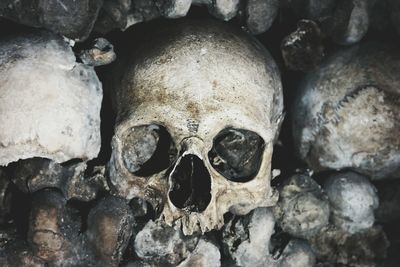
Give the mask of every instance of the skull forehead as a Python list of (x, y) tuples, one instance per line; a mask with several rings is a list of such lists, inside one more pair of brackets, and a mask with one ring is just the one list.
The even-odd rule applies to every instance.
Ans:
[(272, 113), (273, 100), (281, 93), (281, 86), (278, 71), (273, 60), (264, 48), (244, 33), (230, 28), (226, 25), (214, 22), (190, 22), (186, 24), (178, 24), (171, 28), (164, 29), (163, 33), (168, 32), (168, 36), (155, 34), (157, 40), (151, 39), (152, 45), (148, 45), (149, 39), (136, 52), (135, 60), (128, 67), (124, 76), (120, 100), (124, 99), (129, 103), (133, 98), (137, 106), (122, 105), (132, 111), (147, 105), (162, 104), (173, 105), (174, 109), (183, 111), (196, 118), (208, 113), (221, 110), (221, 104), (234, 105), (247, 108), (248, 112), (264, 119)]

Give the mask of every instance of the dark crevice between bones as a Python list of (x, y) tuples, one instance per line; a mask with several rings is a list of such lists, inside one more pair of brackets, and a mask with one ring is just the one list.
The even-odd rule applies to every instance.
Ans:
[(282, 231), (281, 227), (276, 226), (275, 229), (275, 233), (271, 236), (270, 245), (270, 253), (273, 257), (275, 259), (279, 259), (284, 250), (289, 243), (292, 238), (290, 235)]
[(211, 177), (206, 167), (200, 158), (192, 154), (190, 155), (185, 155), (178, 164), (171, 176), (172, 182), (172, 187), (169, 196), (172, 203), (178, 208), (192, 212), (203, 212), (207, 207), (211, 200)]
[(175, 146), (169, 133), (163, 126), (155, 125), (145, 125), (143, 126), (139, 126), (133, 127), (131, 132), (128, 135), (126, 139), (122, 154), (125, 167), (136, 176), (145, 177), (158, 173), (168, 168), (172, 164), (176, 157), (177, 151)]
[(221, 131), (213, 141), (213, 146), (208, 155), (211, 165), (222, 175), (229, 180), (236, 182), (248, 182), (256, 176), (260, 168), (265, 144), (262, 138), (254, 132), (248, 130), (228, 128)]

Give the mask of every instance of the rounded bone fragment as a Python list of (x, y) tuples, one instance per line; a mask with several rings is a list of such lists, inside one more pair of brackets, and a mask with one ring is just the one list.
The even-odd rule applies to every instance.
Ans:
[(178, 265), (178, 267), (189, 267), (193, 266), (200, 267), (217, 267), (221, 266), (221, 257), (219, 249), (216, 245), (202, 237), (197, 244), (196, 248), (193, 251), (185, 260)]
[(43, 267), (50, 266), (46, 262), (39, 258), (34, 255), (32, 251), (25, 242), (20, 240), (16, 240), (4, 250), (0, 251), (0, 266), (5, 267)]
[(62, 266), (62, 264), (71, 265), (77, 264), (79, 260), (78, 256), (81, 249), (78, 245), (77, 247), (80, 217), (66, 206), (66, 200), (60, 192), (52, 189), (45, 189), (38, 192), (34, 195), (30, 218), (30, 222), (28, 236), (28, 241), (32, 250), (34, 255), (53, 266)]
[(283, 183), (279, 188), (279, 200), (277, 204), (274, 208), (274, 214), (278, 223), (282, 230), (296, 237), (308, 239), (308, 238), (317, 234), (323, 227), (329, 223), (329, 217), (330, 213), (328, 197), (322, 189), (311, 177), (306, 174), (296, 174), (283, 182)]
[(100, 147), (100, 109), (102, 98), (101, 85), (92, 67), (77, 63), (74, 54), (68, 44), (59, 36), (43, 31), (36, 31), (32, 33), (10, 38), (0, 41), (0, 126), (0, 165), (6, 165), (13, 161), (35, 157), (42, 157), (51, 159), (57, 162), (63, 162), (76, 158), (87, 160), (97, 157)]
[(235, 17), (238, 11), (239, 5), (239, 0), (210, 0), (208, 4), (208, 8), (209, 12), (217, 18), (222, 19), (220, 20), (228, 21), (234, 17)]
[(270, 255), (270, 241), (271, 237), (274, 232), (275, 220), (272, 211), (268, 208), (257, 208), (248, 215), (244, 217), (240, 217), (230, 220), (225, 226), (222, 233), (224, 250), (227, 255), (233, 260), (236, 265), (245, 267), (248, 266), (258, 267), (267, 266), (276, 266), (276, 262)]
[(260, 34), (268, 30), (272, 24), (276, 17), (278, 13), (279, 4), (279, 0), (249, 0), (246, 5), (244, 14), (247, 28), (252, 34)]
[(192, 3), (192, 0), (156, 0), (156, 4), (158, 7), (160, 11), (161, 15), (167, 18), (178, 18), (186, 16), (189, 10)]
[(60, 1), (49, 0), (27, 1), (2, 0), (0, 4), (0, 17), (4, 17), (32, 27), (44, 28), (72, 39), (76, 39), (81, 41), (86, 39), (91, 32), (98, 15), (99, 11), (103, 4), (103, 0), (91, 0), (69, 1), (62, 0)]
[(318, 69), (311, 72), (305, 77), (293, 107), (293, 126), (295, 146), (301, 158), (306, 161), (314, 171), (351, 169), (369, 176), (373, 179), (380, 179), (388, 177), (399, 177), (400, 167), (400, 107), (400, 52), (397, 48), (377, 43), (365, 43), (341, 51), (333, 55), (322, 64)]
[(92, 173), (88, 172), (86, 163), (82, 162), (64, 164), (60, 164), (48, 159), (42, 158), (31, 158), (24, 160), (20, 160), (10, 166), (13, 171), (10, 174), (12, 181), (21, 191), (26, 192), (33, 193), (39, 190), (47, 188), (56, 188), (62, 192), (66, 199), (73, 199), (87, 202), (97, 198), (99, 194), (109, 190), (104, 173), (104, 167), (95, 167)]
[(225, 225), (222, 234), (223, 253), (230, 259), (225, 262), (224, 266), (261, 267), (267, 266), (276, 267), (307, 267), (312, 266), (315, 262), (315, 256), (310, 246), (306, 241), (295, 239), (288, 241), (284, 244), (280, 244), (281, 241), (273, 240), (272, 236), (275, 230), (275, 221), (272, 210), (268, 208), (257, 208), (249, 214), (245, 216), (235, 216)]
[(315, 266), (316, 262), (316, 256), (309, 243), (303, 240), (299, 239), (290, 240), (280, 256), (280, 260), (278, 266), (281, 267), (306, 267)]
[(171, 227), (159, 220), (154, 222), (151, 219), (140, 232), (136, 236), (134, 242), (135, 254), (143, 261), (149, 263), (157, 264), (158, 266), (167, 265), (175, 266), (190, 256), (190, 254), (195, 248), (198, 242), (198, 236), (184, 236), (182, 232)]
[(323, 228), (319, 234), (313, 237), (310, 241), (312, 248), (320, 262), (323, 262), (328, 266), (382, 266), (382, 262), (386, 258), (389, 245), (390, 244), (381, 226), (374, 226), (363, 231), (353, 234), (347, 232), (332, 225), (328, 226)]
[(97, 260), (97, 266), (118, 266), (133, 234), (133, 229), (135, 222), (132, 210), (130, 208), (125, 199), (112, 196), (107, 196), (96, 204), (96, 205), (90, 212), (88, 216), (88, 228), (85, 234), (87, 247), (93, 253), (95, 262)]
[(378, 208), (379, 201), (376, 189), (369, 181), (366, 177), (353, 172), (345, 172), (330, 176), (323, 185), (331, 205), (331, 219), (333, 224), (350, 233), (355, 233), (371, 227), (375, 223), (374, 210)]

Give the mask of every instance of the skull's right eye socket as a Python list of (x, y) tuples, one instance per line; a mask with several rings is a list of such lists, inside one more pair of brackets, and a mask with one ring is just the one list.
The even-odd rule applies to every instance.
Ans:
[(137, 176), (146, 177), (162, 171), (168, 168), (175, 160), (177, 153), (176, 148), (168, 131), (163, 126), (152, 124), (150, 125), (146, 125), (133, 127), (125, 137), (122, 152), (122, 157), (125, 167), (132, 173)]
[(214, 139), (212, 148), (208, 154), (209, 160), (214, 169), (218, 171), (223, 176), (229, 180), (236, 182), (247, 182), (254, 178), (258, 173), (262, 160), (262, 156), (265, 144), (263, 139), (256, 133), (248, 130), (228, 128), (221, 131)]

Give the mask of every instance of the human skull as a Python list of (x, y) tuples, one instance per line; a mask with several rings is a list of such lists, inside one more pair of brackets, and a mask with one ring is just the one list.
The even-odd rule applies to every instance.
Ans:
[(272, 150), (282, 118), (282, 92), (279, 72), (271, 56), (258, 42), (239, 30), (234, 30), (221, 23), (214, 22), (186, 21), (162, 27), (162, 31), (155, 31), (135, 51), (135, 55), (118, 68), (112, 84), (115, 95), (114, 102), (117, 114), (115, 133), (112, 142), (112, 154), (109, 166), (110, 181), (116, 193), (128, 199), (139, 197), (148, 201), (160, 211), (161, 216), (167, 224), (182, 228), (185, 234), (219, 228), (223, 225), (223, 214), (228, 211), (238, 214), (245, 214), (257, 207), (274, 205), (278, 195), (270, 188)]
[(0, 42), (0, 126), (0, 165), (6, 165), (14, 161), (36, 157), (48, 158), (59, 163), (78, 158), (84, 160), (88, 160), (96, 157), (100, 149), (100, 109), (102, 98), (101, 84), (93, 68), (77, 62), (73, 52), (68, 43), (60, 36), (43, 31), (35, 31), (29, 34), (24, 34), (7, 38)]
[(400, 172), (400, 139), (398, 134), (400, 129), (400, 78), (400, 54), (397, 48), (377, 43), (365, 43), (340, 51), (329, 58), (316, 70), (306, 76), (301, 86), (293, 107), (293, 131), (295, 146), (300, 157), (307, 162), (312, 169), (317, 172), (331, 169), (338, 170), (351, 169), (368, 176), (372, 179), (381, 179), (391, 177), (397, 177)]

